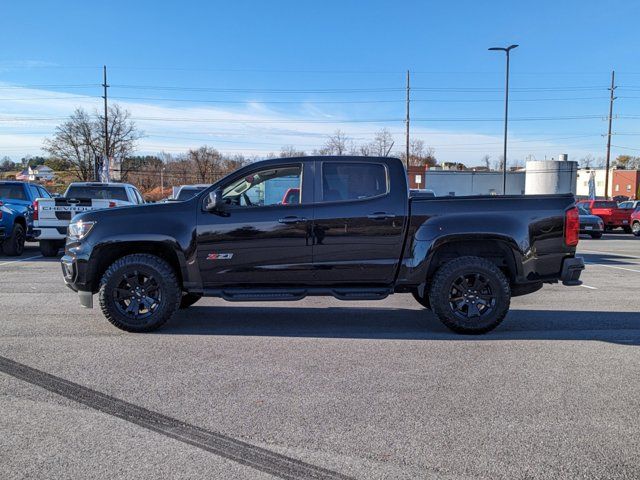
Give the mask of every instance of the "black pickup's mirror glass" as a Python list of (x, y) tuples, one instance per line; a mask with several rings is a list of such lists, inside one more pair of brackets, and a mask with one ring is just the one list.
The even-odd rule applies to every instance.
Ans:
[(221, 210), (223, 205), (222, 192), (219, 188), (209, 193), (207, 202), (205, 206), (207, 211), (214, 211)]

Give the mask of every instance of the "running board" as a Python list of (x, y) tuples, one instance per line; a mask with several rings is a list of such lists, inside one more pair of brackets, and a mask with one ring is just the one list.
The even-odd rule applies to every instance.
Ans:
[(239, 288), (217, 289), (207, 289), (203, 291), (204, 296), (219, 297), (231, 302), (254, 301), (293, 301), (300, 300), (308, 296), (332, 296), (340, 300), (350, 301), (357, 300), (382, 300), (392, 293), (392, 289), (385, 287), (347, 287), (343, 288), (279, 288), (249, 289)]

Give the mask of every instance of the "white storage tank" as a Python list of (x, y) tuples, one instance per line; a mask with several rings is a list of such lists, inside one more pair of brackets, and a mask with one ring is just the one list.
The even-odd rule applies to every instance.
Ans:
[(576, 194), (576, 187), (578, 163), (574, 161), (567, 161), (567, 154), (560, 154), (561, 161), (526, 161), (526, 168), (525, 194), (545, 194), (568, 193)]

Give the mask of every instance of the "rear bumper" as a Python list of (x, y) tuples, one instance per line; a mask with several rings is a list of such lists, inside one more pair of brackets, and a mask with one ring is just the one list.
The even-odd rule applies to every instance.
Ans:
[(65, 240), (67, 233), (67, 227), (48, 227), (40, 228), (34, 228), (34, 236), (36, 240)]
[(582, 257), (570, 257), (564, 259), (560, 279), (565, 286), (577, 286), (582, 284), (580, 277), (582, 272), (585, 268), (585, 264)]

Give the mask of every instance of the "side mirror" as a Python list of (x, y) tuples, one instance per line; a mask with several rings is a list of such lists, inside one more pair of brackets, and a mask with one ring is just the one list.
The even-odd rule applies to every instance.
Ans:
[(223, 210), (224, 201), (223, 203), (222, 193), (221, 189), (217, 189), (209, 193), (207, 206), (206, 204), (205, 209), (210, 212)]

